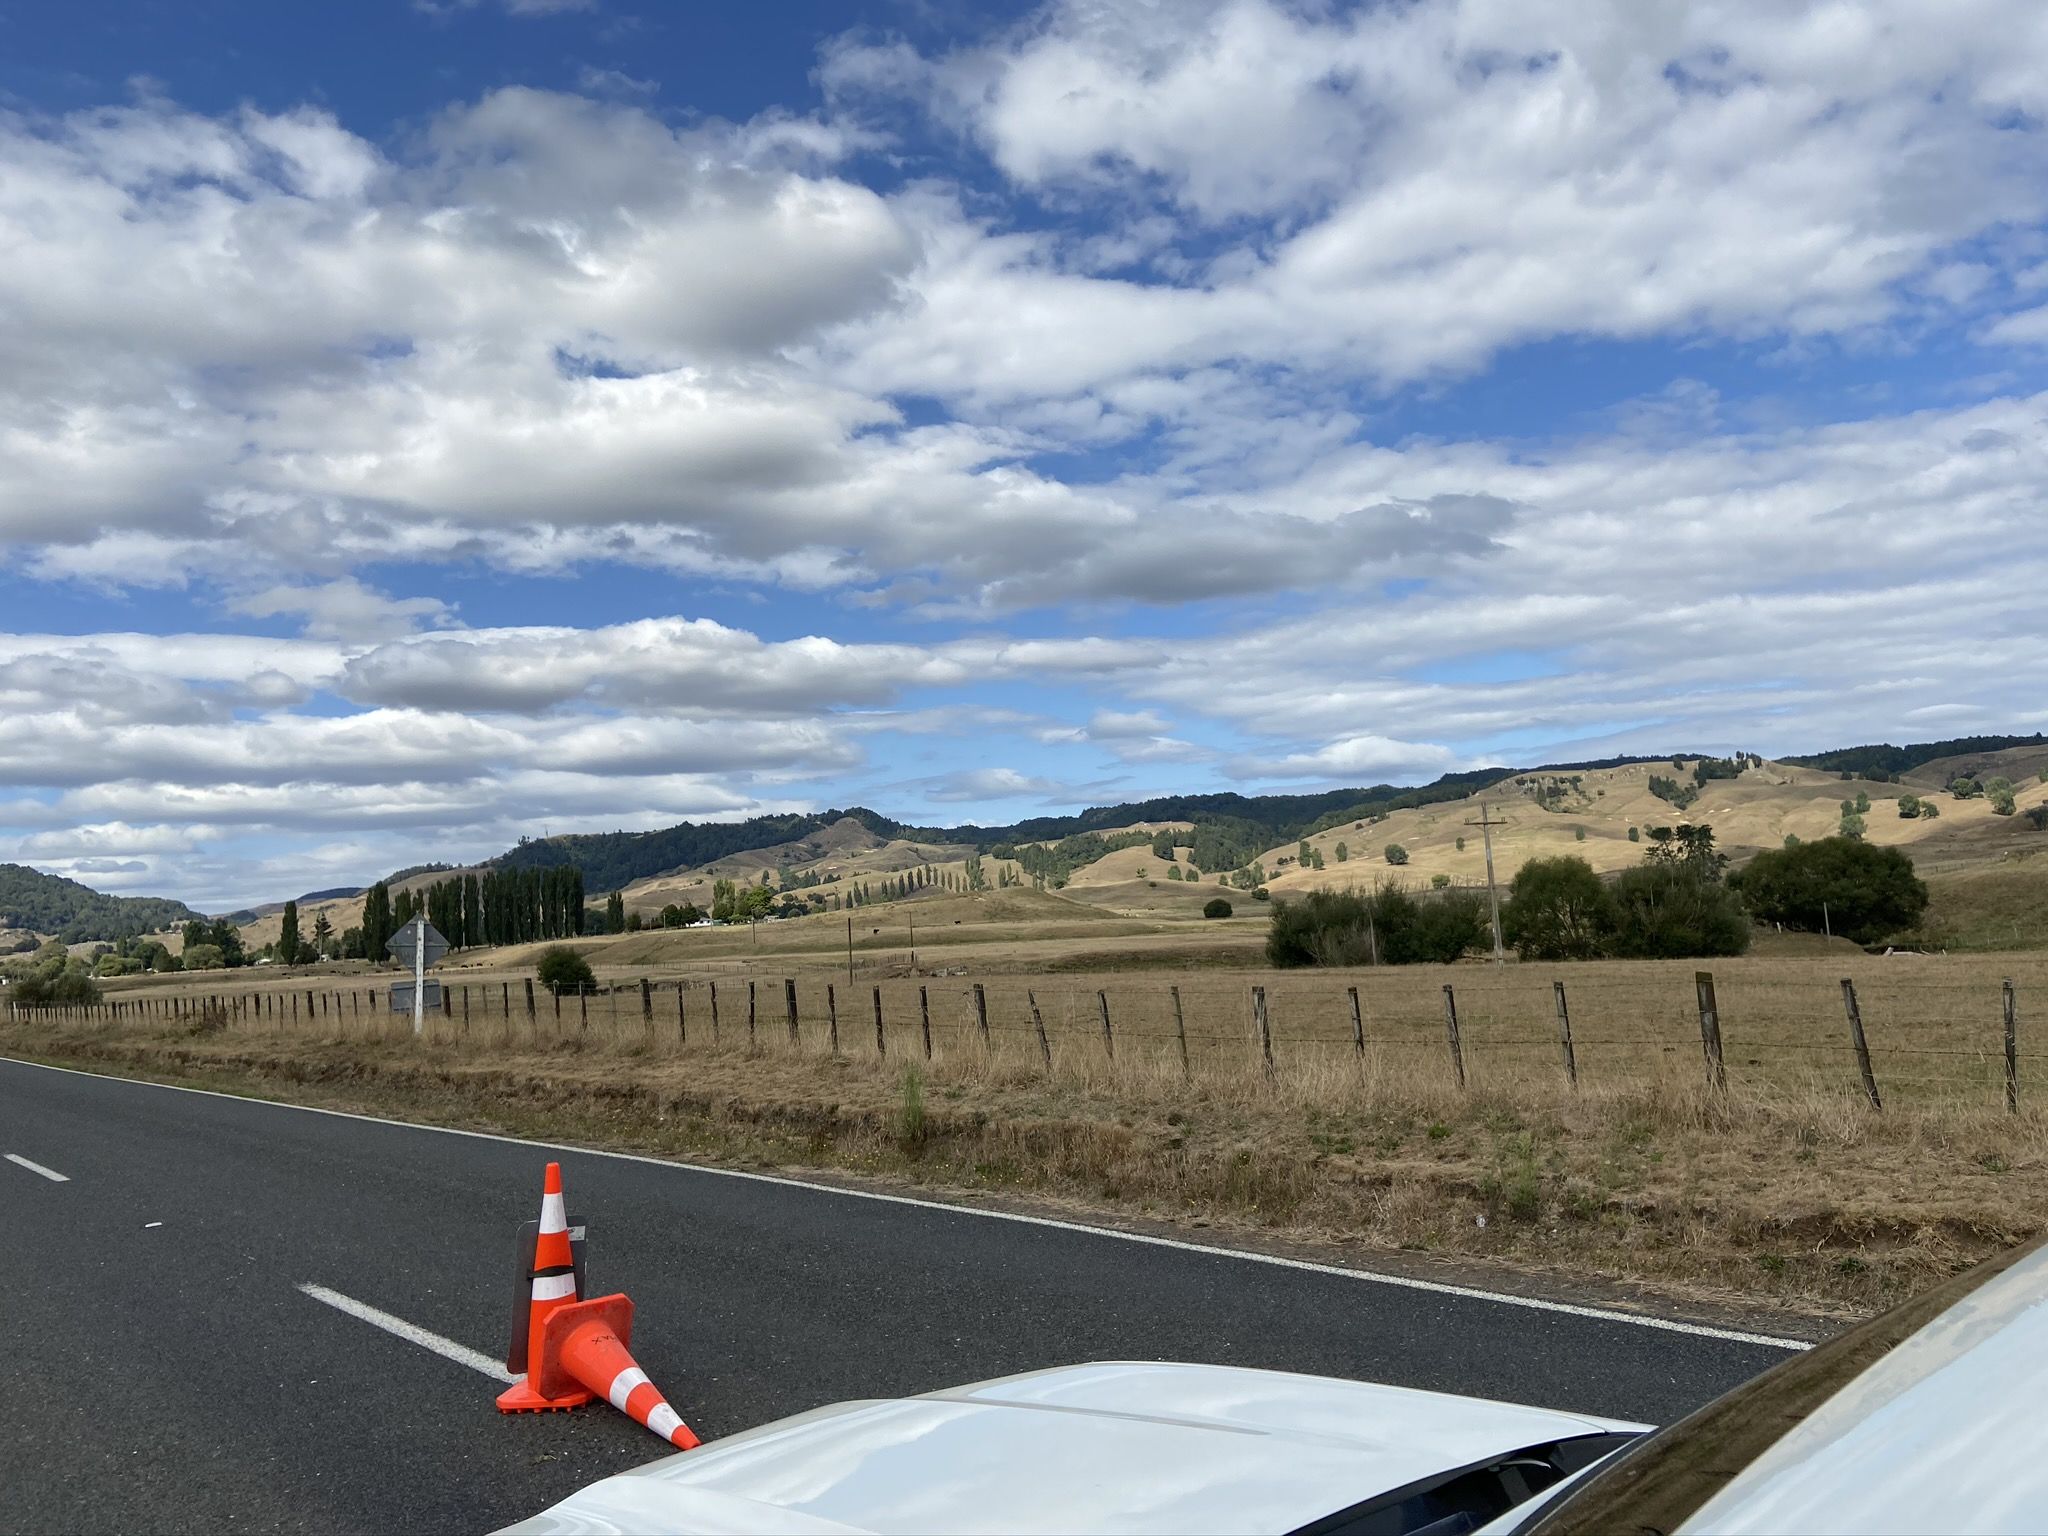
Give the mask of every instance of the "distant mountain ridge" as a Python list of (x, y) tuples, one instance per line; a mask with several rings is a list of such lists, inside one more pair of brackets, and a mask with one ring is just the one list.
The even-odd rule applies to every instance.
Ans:
[(105, 895), (77, 882), (20, 864), (0, 864), (0, 925), (54, 935), (68, 943), (115, 939), (158, 931), (200, 916), (182, 902), (163, 898), (136, 898)]
[[(682, 823), (648, 832), (569, 835), (523, 842), (486, 863), (506, 869), (578, 864), (592, 893), (622, 889), (633, 882), (812, 836), (843, 818), (853, 818), (880, 838), (969, 845), (985, 852), (999, 845), (1049, 841), (1140, 822), (1183, 821), (1216, 825), (1234, 834), (1265, 833), (1268, 845), (1307, 836), (1377, 813), (1463, 798), (1473, 790), (1511, 774), (1594, 770), (1714, 754), (1696, 752), (1624, 754), (1519, 768), (1503, 765), (1449, 773), (1423, 786), (1376, 785), (1300, 794), (1245, 795), (1233, 792), (1174, 795), (1090, 808), (1075, 814), (1032, 817), (1005, 825), (928, 827), (904, 823), (864, 807), (767, 816), (729, 823)], [(1947, 756), (2048, 742), (2048, 736), (1986, 735), (1893, 746), (1886, 743), (1778, 759), (1789, 764), (1836, 771), (1900, 773)]]

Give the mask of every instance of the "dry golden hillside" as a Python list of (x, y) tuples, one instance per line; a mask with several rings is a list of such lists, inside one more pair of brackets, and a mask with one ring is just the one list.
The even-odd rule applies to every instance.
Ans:
[[(1604, 769), (1510, 775), (1467, 799), (1394, 812), (1377, 822), (1347, 824), (1309, 839), (1325, 860), (1322, 870), (1304, 869), (1294, 843), (1277, 846), (1264, 857), (1268, 887), (1277, 893), (1368, 884), (1391, 877), (1426, 885), (1439, 873), (1464, 886), (1485, 882), (1483, 840), (1477, 823), (1483, 813), (1501, 823), (1492, 833), (1497, 876), (1504, 884), (1528, 859), (1569, 854), (1584, 858), (1597, 870), (1616, 871), (1640, 861), (1644, 845), (1629, 840), (1629, 830), (1686, 822), (1711, 824), (1722, 849), (1736, 859), (1782, 845), (1789, 834), (1808, 841), (1832, 835), (1839, 826), (1842, 801), (1868, 795), (1865, 838), (1873, 844), (1905, 846), (1923, 872), (1934, 873), (2019, 856), (2044, 844), (2020, 816), (1998, 817), (1985, 799), (1958, 800), (1924, 785), (1841, 779), (1830, 773), (1766, 761), (1733, 779), (1709, 780), (1683, 812), (1648, 791), (1652, 775), (1689, 784), (1696, 759), (1684, 759), (1681, 768), (1665, 762)], [(1934, 820), (1900, 818), (1896, 804), (1901, 793), (1933, 794), (1941, 814)], [(2010, 772), (2020, 809), (2048, 802), (2048, 785)], [(1388, 864), (1383, 850), (1391, 843), (1405, 847), (1410, 861), (1400, 869)]]

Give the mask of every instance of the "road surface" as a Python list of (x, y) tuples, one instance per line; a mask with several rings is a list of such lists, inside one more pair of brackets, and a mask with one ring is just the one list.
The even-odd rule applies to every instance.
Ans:
[[(543, 1163), (562, 1161), (572, 1219), (589, 1223), (592, 1284), (634, 1297), (636, 1358), (706, 1440), (838, 1399), (906, 1393), (1089, 1358), (1173, 1358), (1326, 1373), (1653, 1421), (1670, 1419), (1785, 1356), (1772, 1344), (1412, 1287), (908, 1201), (313, 1111), (0, 1061), (0, 1341), (0, 1483), (10, 1530), (485, 1530), (534, 1512), (590, 1480), (664, 1454), (655, 1438), (610, 1410), (510, 1419), (491, 1407), (500, 1385), (477, 1368), (505, 1348), (515, 1229), (535, 1214)], [(409, 1340), (317, 1298), (309, 1286), (425, 1331)], [(471, 1361), (432, 1352), (440, 1340), (470, 1349)]]

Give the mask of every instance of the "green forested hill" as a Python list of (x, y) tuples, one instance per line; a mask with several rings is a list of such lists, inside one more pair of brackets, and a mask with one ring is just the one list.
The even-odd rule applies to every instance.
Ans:
[(17, 864), (0, 864), (0, 924), (56, 935), (67, 942), (117, 938), (159, 930), (199, 916), (183, 903), (167, 899), (115, 897), (99, 893), (77, 882)]

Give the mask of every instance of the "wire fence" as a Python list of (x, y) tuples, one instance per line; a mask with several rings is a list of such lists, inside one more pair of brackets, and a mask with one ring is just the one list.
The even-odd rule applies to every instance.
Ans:
[[(2048, 1094), (2048, 1053), (2029, 1053), (2025, 1003), (2048, 997), (2048, 961), (2009, 957), (1997, 968), (1975, 961), (1870, 961), (1829, 968), (1806, 961), (1725, 961), (1712, 970), (1655, 962), (1202, 974), (1169, 981), (1154, 975), (829, 978), (818, 974), (607, 979), (588, 989), (553, 994), (527, 976), (449, 977), (422, 1033), (431, 1045), (480, 1053), (596, 1047), (665, 1058), (705, 1053), (797, 1054), (980, 1066), (1098, 1083), (1140, 1073), (1205, 1083), (1347, 1072), (1476, 1090), (1626, 1085), (1678, 1075), (1733, 1094), (1800, 1089), (1862, 1096), (1877, 1110), (1896, 1100), (1959, 1099), (2017, 1107)], [(393, 1012), (389, 987), (301, 982), (134, 991), (92, 1007), (32, 1009), (9, 1004), (11, 1014), (64, 1024), (158, 1024), (201, 1032), (345, 1041), (410, 1037), (411, 1012)]]

